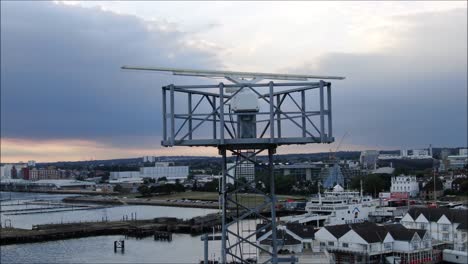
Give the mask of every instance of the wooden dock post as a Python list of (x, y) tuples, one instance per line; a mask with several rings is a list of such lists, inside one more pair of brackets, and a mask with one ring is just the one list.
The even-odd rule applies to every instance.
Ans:
[(117, 241), (118, 240), (114, 241), (114, 252), (118, 252), (117, 251), (120, 247), (121, 252), (123, 253), (125, 249), (125, 241), (123, 240), (119, 240)]

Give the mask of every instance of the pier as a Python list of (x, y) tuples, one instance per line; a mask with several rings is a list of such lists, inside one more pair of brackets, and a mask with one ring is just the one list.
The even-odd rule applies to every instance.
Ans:
[(154, 236), (155, 240), (172, 240), (172, 233), (203, 234), (201, 233), (214, 230), (219, 230), (221, 225), (221, 218), (217, 215), (208, 215), (204, 217), (198, 217), (187, 220), (175, 218), (166, 217), (147, 220), (137, 220), (133, 219), (122, 221), (107, 221), (93, 222), (71, 223), (55, 224), (35, 225), (31, 230), (7, 227), (0, 228), (0, 245), (40, 242), (93, 236), (110, 235), (123, 235), (140, 238)]
[[(140, 238), (151, 236), (158, 240), (166, 239), (168, 240), (172, 239), (172, 233), (182, 233), (196, 235), (202, 234), (207, 232), (220, 231), (222, 224), (220, 215), (216, 213), (203, 216), (195, 217), (187, 220), (171, 217), (163, 217), (146, 220), (137, 220), (135, 216), (130, 218), (124, 217), (118, 221), (110, 221), (104, 220), (96, 222), (87, 222), (65, 223), (34, 225), (31, 230), (9, 227), (0, 228), (0, 245), (40, 242), (93, 236), (112, 235), (123, 235)], [(290, 211), (280, 211), (276, 214), (279, 216), (290, 214)], [(227, 217), (231, 218), (235, 217), (235, 213), (228, 213)], [(266, 212), (264, 216), (269, 216)]]

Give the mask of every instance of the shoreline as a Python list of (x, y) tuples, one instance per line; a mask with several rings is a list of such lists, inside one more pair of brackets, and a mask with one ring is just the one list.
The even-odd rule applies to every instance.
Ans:
[(61, 201), (68, 203), (93, 203), (97, 204), (118, 205), (150, 205), (155, 206), (178, 207), (196, 208), (215, 209), (219, 209), (219, 205), (218, 202), (207, 204), (196, 203), (195, 201), (185, 202), (172, 202), (164, 200), (156, 200), (150, 199), (144, 200), (144, 198), (128, 198), (108, 197), (110, 198), (94, 197), (80, 196), (78, 197), (66, 197)]
[(94, 196), (101, 195), (115, 195), (119, 193), (113, 192), (100, 192), (85, 190), (0, 190), (0, 191), (5, 192), (9, 192), (30, 193), (37, 193), (58, 194), (68, 194), (89, 195), (96, 195)]

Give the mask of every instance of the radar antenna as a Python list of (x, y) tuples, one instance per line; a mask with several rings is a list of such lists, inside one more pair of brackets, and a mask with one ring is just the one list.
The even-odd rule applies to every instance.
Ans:
[[(282, 244), (277, 240), (276, 203), (273, 156), (278, 146), (295, 144), (330, 143), (334, 141), (332, 129), (331, 83), (323, 80), (342, 80), (346, 77), (331, 76), (244, 72), (209, 70), (198, 70), (156, 67), (123, 66), (122, 69), (164, 72), (170, 72), (175, 75), (226, 79), (232, 83), (224, 84), (176, 85), (172, 84), (162, 87), (163, 146), (217, 147), (222, 159), (222, 176), (220, 188), (220, 200), (222, 209), (221, 246), (221, 263), (251, 263), (252, 258), (256, 258), (256, 263), (297, 262), (294, 256), (286, 259), (277, 256)], [(240, 231), (239, 226), (243, 225), (247, 218), (261, 220), (253, 227)], [(240, 199), (247, 192), (263, 199), (259, 203), (252, 204), (248, 199)], [(243, 249), (244, 245), (255, 249), (256, 253)], [(208, 251), (205, 247), (205, 263), (208, 263)], [(270, 242), (266, 244), (257, 242), (262, 239)], [(266, 152), (267, 156), (262, 158), (258, 155)], [(234, 158), (228, 158), (228, 153), (232, 154)], [(272, 80), (287, 81), (277, 83)], [(260, 174), (261, 169), (267, 173)], [(233, 228), (237, 224), (237, 232)], [(205, 107), (198, 108), (203, 103)], [(185, 100), (186, 104), (181, 104)]]

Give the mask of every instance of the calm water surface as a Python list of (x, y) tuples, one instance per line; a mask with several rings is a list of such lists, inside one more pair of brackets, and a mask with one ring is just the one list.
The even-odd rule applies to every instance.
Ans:
[[(143, 239), (135, 239), (129, 238), (125, 240), (125, 249), (124, 253), (118, 252), (114, 254), (113, 241), (124, 238), (121, 236), (105, 236), (74, 239), (41, 243), (1, 246), (1, 263), (198, 263), (203, 257), (203, 245), (200, 240), (199, 236), (193, 237), (189, 235), (179, 234), (174, 234), (172, 242), (154, 241), (151, 237)], [(215, 243), (210, 251), (211, 259), (214, 254), (219, 257), (220, 243)]]
[(58, 212), (39, 214), (13, 215), (7, 215), (8, 212), (3, 212), (7, 210), (39, 207), (36, 205), (23, 205), (24, 202), (36, 200), (58, 201), (72, 195), (64, 195), (25, 193), (20, 193), (0, 192), (1, 208), (0, 215), (3, 226), (9, 218), (13, 227), (31, 229), (32, 225), (52, 223), (60, 223), (86, 221), (100, 221), (104, 219), (113, 220), (120, 220), (124, 215), (130, 219), (132, 213), (136, 213), (137, 219), (151, 219), (157, 217), (176, 217), (186, 219), (211, 213), (218, 211), (211, 209), (151, 206), (138, 205), (122, 206), (116, 206), (98, 209)]
[[(171, 242), (161, 241), (154, 241), (152, 237), (142, 239), (128, 238), (121, 236), (103, 236), (36, 243), (0, 246), (0, 263), (130, 263), (199, 263), (203, 258), (203, 242), (199, 240), (201, 236), (193, 236), (186, 234), (174, 234)], [(35, 224), (100, 220), (106, 216), (110, 220), (118, 220), (125, 214), (130, 217), (131, 212), (136, 212), (138, 219), (148, 219), (156, 217), (167, 216), (182, 218), (189, 218), (217, 211), (212, 209), (185, 208), (152, 206), (117, 206), (103, 209), (38, 214), (18, 215), (8, 215), (0, 214), (3, 225), (6, 218), (10, 219), (14, 227), (29, 228)], [(0, 205), (10, 205), (2, 206), (2, 210), (9, 210), (13, 208), (25, 208), (20, 202), (42, 199), (40, 200), (58, 201), (70, 195), (33, 194), (29, 193), (8, 193), (2, 192), (0, 196), (2, 201)], [(209, 241), (209, 256), (211, 260), (219, 260), (221, 245), (220, 241)], [(125, 251), (114, 253), (114, 241), (125, 238)], [(253, 229), (258, 222), (250, 220), (241, 222), (240, 229)], [(251, 256), (255, 251), (254, 247), (243, 250)], [(234, 243), (235, 239), (231, 237), (228, 243)], [(230, 229), (235, 232), (236, 227), (232, 225)]]
[[(137, 239), (129, 238), (125, 239), (125, 252), (114, 253), (113, 244), (115, 240), (123, 239), (123, 236), (104, 236), (37, 243), (0, 246), (0, 263), (139, 263), (198, 263), (203, 257), (203, 244), (200, 240), (200, 236), (193, 236), (185, 234), (174, 234), (172, 242), (154, 241), (152, 237)], [(5, 219), (10, 219), (14, 227), (29, 228), (34, 224), (102, 220), (106, 215), (109, 220), (116, 220), (121, 219), (123, 214), (129, 217), (132, 212), (136, 212), (138, 219), (147, 219), (156, 217), (169, 216), (183, 218), (189, 218), (217, 211), (210, 209), (182, 208), (151, 206), (118, 206), (103, 209), (23, 215), (0, 215), (3, 225)], [(24, 205), (18, 205), (18, 201), (22, 202), (40, 199), (54, 201), (60, 200), (70, 195), (33, 194), (29, 193), (8, 193), (0, 193), (1, 206), (10, 204), (10, 206), (2, 206), (2, 210), (9, 210), (15, 208), (24, 208)], [(211, 259), (219, 260), (220, 245), (219, 241), (212, 241), (210, 245), (209, 255)]]

